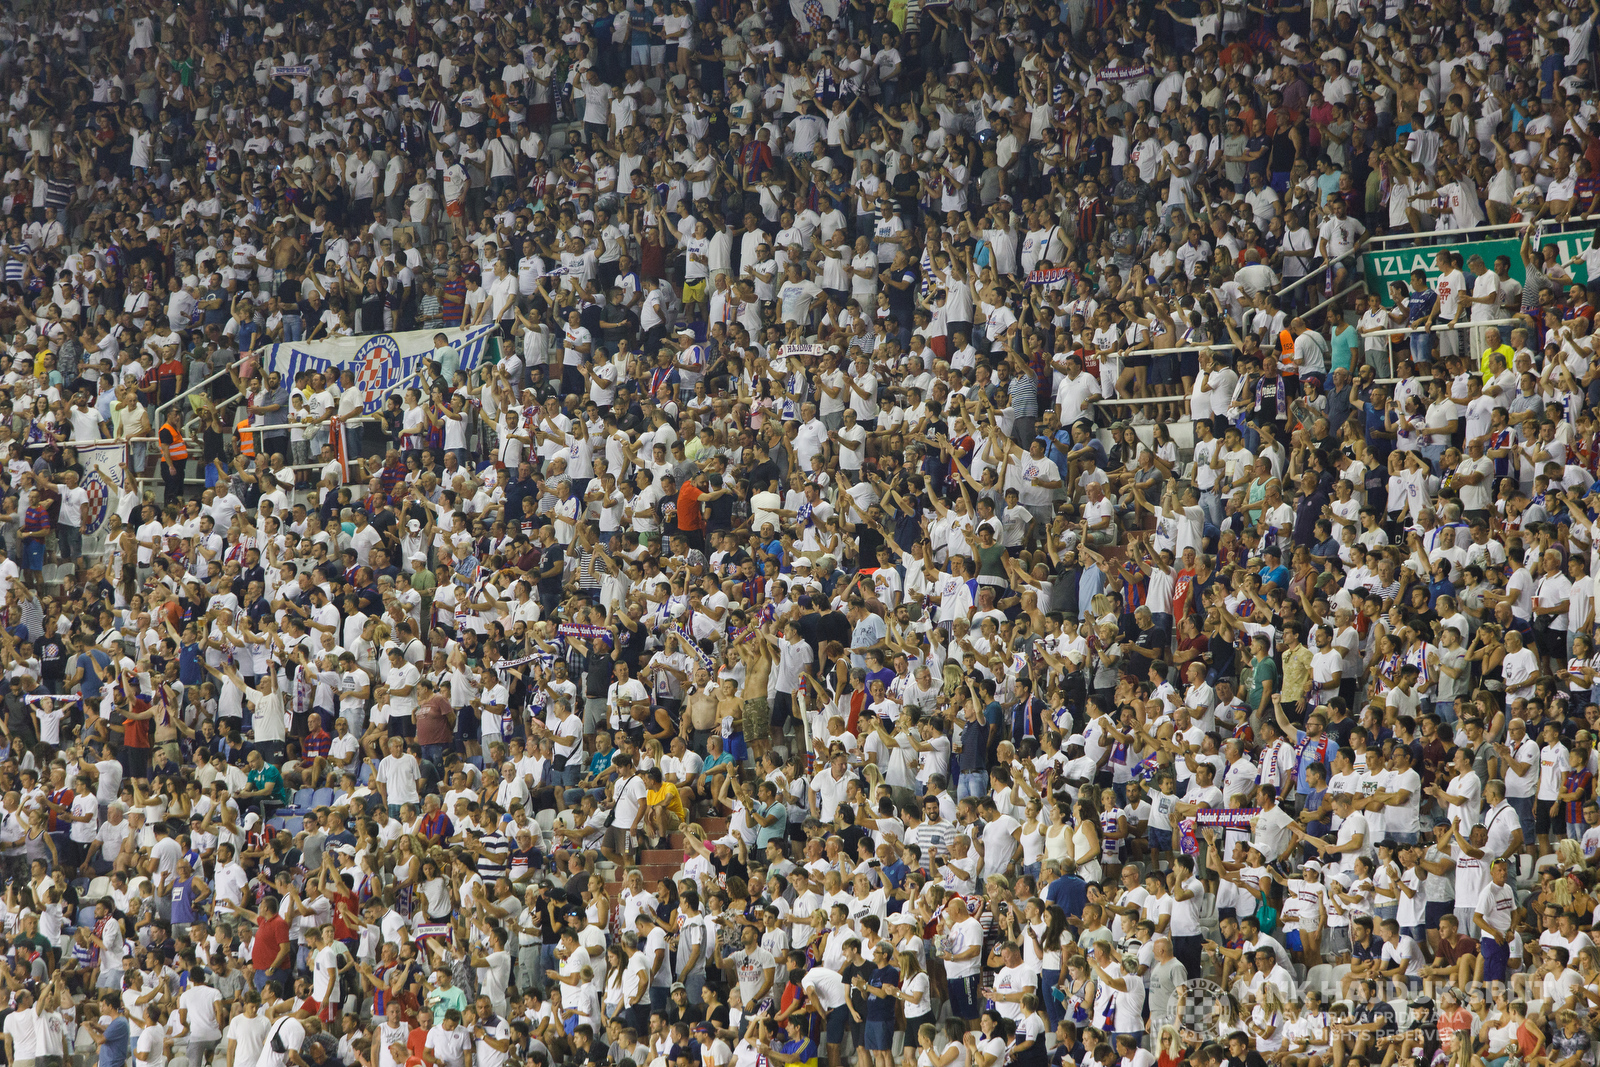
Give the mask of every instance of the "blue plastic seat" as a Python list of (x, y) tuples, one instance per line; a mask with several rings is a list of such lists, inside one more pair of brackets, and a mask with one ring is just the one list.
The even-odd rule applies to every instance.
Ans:
[(373, 769), (370, 763), (363, 762), (357, 776), (357, 781), (359, 785), (368, 785), (373, 775)]
[(283, 820), (283, 828), (293, 835), (300, 833), (303, 827), (303, 818), (297, 815), (293, 816), (286, 816)]
[(314, 806), (315, 790), (308, 788), (302, 788), (295, 792), (290, 806), (297, 810), (304, 811), (310, 810)]
[(480, 770), (484, 767), (483, 757), (479, 755), (465, 757), (465, 762)]
[(334, 800), (334, 790), (331, 788), (323, 787), (315, 790), (314, 794), (313, 801), (310, 807), (315, 808), (330, 806)]
[(81, 906), (77, 914), (76, 925), (80, 927), (92, 927), (95, 921), (95, 909), (93, 905)]
[(337, 805), (349, 795), (343, 790), (335, 790), (329, 803), (332, 805)]
[(287, 825), (287, 817), (282, 815), (275, 815), (267, 819), (266, 826), (274, 831), (284, 830)]

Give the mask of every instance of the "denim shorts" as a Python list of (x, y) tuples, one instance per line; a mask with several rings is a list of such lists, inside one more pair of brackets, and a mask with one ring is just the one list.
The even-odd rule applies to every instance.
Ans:
[(1171, 850), (1172, 840), (1172, 834), (1170, 830), (1161, 830), (1150, 827), (1147, 832), (1147, 839), (1152, 850), (1162, 852)]

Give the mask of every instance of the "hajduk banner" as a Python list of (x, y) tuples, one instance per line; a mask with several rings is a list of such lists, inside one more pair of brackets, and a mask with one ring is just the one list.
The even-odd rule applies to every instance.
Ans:
[(91, 559), (105, 555), (106, 531), (110, 516), (117, 513), (121, 495), (127, 488), (127, 444), (120, 442), (80, 443), (73, 445), (85, 470), (83, 485), (89, 499), (83, 508), (81, 527), (84, 554)]
[(463, 329), (422, 330), (391, 334), (377, 334), (310, 342), (284, 342), (256, 350), (264, 367), (280, 374), (290, 384), (301, 371), (352, 371), (356, 388), (364, 393), (363, 414), (377, 411), (387, 393), (418, 378), (434, 350), (434, 338), (441, 333), (459, 354), (459, 368), (469, 372), (484, 364), (498, 361), (497, 324), (491, 323)]
[(1221, 827), (1226, 830), (1250, 830), (1254, 819), (1261, 812), (1259, 808), (1242, 809), (1205, 809), (1198, 811), (1195, 815), (1180, 822), (1180, 850), (1184, 855), (1198, 855), (1199, 845), (1198, 829), (1204, 827)]

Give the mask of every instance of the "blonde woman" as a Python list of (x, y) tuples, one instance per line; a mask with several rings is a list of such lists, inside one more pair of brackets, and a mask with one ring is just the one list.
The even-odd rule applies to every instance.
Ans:
[(1157, 1037), (1157, 1067), (1175, 1067), (1184, 1060), (1187, 1054), (1184, 1040), (1177, 1026), (1169, 1023), (1162, 1026)]
[(1246, 1029), (1255, 1038), (1256, 1048), (1265, 1058), (1280, 1050), (1284, 1042), (1284, 1024), (1286, 1007), (1280, 990), (1270, 982), (1264, 982), (1258, 1000), (1250, 1015)]

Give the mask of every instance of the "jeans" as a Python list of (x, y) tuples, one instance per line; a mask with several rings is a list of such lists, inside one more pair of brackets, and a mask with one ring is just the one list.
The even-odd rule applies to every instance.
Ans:
[(1420, 331), (1408, 335), (1409, 349), (1414, 363), (1421, 363), (1432, 362), (1432, 333), (1425, 331)]
[(1440, 470), (1440, 463), (1447, 446), (1443, 445), (1426, 444), (1421, 446), (1418, 451), (1429, 463), (1432, 470), (1436, 472)]
[(438, 766), (442, 766), (442, 756), (451, 748), (447, 742), (443, 744), (429, 744), (420, 746), (422, 758)]
[(974, 798), (980, 798), (988, 794), (989, 788), (989, 778), (987, 770), (986, 771), (961, 772), (958, 781), (957, 799)]
[(293, 314), (283, 314), (282, 321), (283, 338), (285, 342), (298, 342), (302, 340), (304, 332), (303, 319), (297, 312)]
[(1454, 710), (1454, 703), (1452, 699), (1446, 701), (1436, 701), (1434, 709), (1436, 714), (1440, 717), (1441, 721), (1447, 724), (1453, 724), (1458, 720)]
[(1521, 797), (1515, 798), (1507, 797), (1506, 802), (1516, 811), (1523, 834), (1523, 841), (1525, 846), (1530, 845), (1535, 839), (1534, 805), (1535, 801), (1533, 797)]

